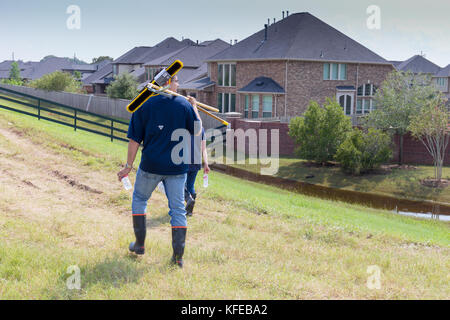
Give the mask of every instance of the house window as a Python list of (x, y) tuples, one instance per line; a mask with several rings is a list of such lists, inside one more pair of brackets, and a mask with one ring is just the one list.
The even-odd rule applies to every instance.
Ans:
[(224, 87), (236, 86), (236, 65), (234, 64), (218, 64), (218, 81), (217, 81), (219, 86), (226, 86)]
[(234, 112), (235, 110), (236, 96), (235, 94), (225, 93), (218, 93), (218, 98), (217, 109), (218, 107), (220, 113)]
[(373, 99), (357, 99), (357, 104), (356, 113), (359, 114), (367, 114), (374, 110), (375, 110), (375, 103)]
[(231, 94), (230, 97), (230, 112), (235, 112), (236, 110), (235, 111), (236, 100), (236, 96), (235, 94)]
[(339, 96), (339, 103), (343, 109), (345, 114), (347, 115), (351, 115), (352, 113), (352, 102), (353, 98), (352, 95), (347, 94), (343, 94)]
[(218, 93), (218, 95), (217, 108), (218, 108), (220, 113), (222, 113), (223, 105), (223, 95), (222, 93)]
[(147, 76), (146, 74), (147, 79), (146, 80), (150, 81), (154, 79), (154, 78), (157, 74), (158, 70), (162, 69), (161, 68), (149, 67), (146, 68), (147, 72)]
[(231, 81), (231, 86), (236, 86), (236, 64), (231, 64), (231, 76), (232, 74)]
[(437, 84), (442, 87), (446, 87), (447, 85), (447, 78), (437, 78)]
[(113, 75), (117, 75), (118, 73), (118, 65), (113, 65)]
[(268, 118), (272, 117), (272, 108), (273, 102), (272, 95), (264, 95), (263, 98), (262, 102), (263, 108), (263, 118)]
[(252, 118), (258, 118), (259, 116), (259, 95), (252, 95)]
[(377, 87), (372, 84), (364, 84), (366, 85), (362, 85), (359, 87), (357, 92), (358, 96), (374, 96), (376, 93)]
[(219, 86), (223, 86), (223, 64), (219, 64), (218, 67), (218, 84)]
[(245, 95), (244, 98), (244, 118), (248, 118), (249, 102), (249, 95)]
[(345, 64), (328, 63), (324, 63), (323, 78), (325, 80), (347, 80), (347, 65)]
[(330, 65), (329, 63), (325, 63), (324, 65), (323, 74), (323, 79), (326, 80), (330, 79)]

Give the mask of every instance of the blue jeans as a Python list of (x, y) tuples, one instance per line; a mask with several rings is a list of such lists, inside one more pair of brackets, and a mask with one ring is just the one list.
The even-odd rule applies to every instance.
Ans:
[(159, 183), (159, 182), (163, 181), (165, 191), (169, 206), (169, 214), (171, 218), (170, 224), (174, 227), (187, 227), (186, 211), (184, 201), (184, 188), (186, 180), (186, 174), (176, 175), (161, 175), (149, 173), (144, 171), (139, 168), (136, 175), (136, 180), (134, 188), (132, 203), (132, 215), (147, 214), (147, 203), (152, 193)]
[(188, 171), (187, 175), (186, 184), (186, 188), (190, 195), (193, 196), (196, 194), (195, 187), (195, 183), (198, 172), (199, 171)]

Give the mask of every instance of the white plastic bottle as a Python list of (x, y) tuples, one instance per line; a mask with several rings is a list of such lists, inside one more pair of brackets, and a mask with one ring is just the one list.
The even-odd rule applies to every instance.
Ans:
[(158, 188), (159, 192), (163, 193), (164, 194), (165, 192), (164, 185), (162, 181), (160, 183), (159, 181)]
[(129, 191), (128, 190), (132, 189), (132, 186), (130, 181), (128, 175), (125, 176), (121, 179), (123, 180), (121, 180), (125, 189), (125, 190)]
[(204, 174), (203, 179), (203, 186), (204, 188), (208, 188), (208, 174)]

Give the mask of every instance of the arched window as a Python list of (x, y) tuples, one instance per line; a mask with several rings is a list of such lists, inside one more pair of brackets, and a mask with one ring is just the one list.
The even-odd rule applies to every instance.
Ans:
[(377, 90), (377, 87), (372, 84), (364, 84), (366, 85), (361, 85), (358, 89), (357, 95), (360, 96), (374, 96)]

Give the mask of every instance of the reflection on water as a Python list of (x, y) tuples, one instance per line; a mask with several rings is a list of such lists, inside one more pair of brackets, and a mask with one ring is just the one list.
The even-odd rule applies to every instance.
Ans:
[(220, 164), (212, 164), (210, 167), (236, 177), (252, 181), (274, 186), (310, 196), (316, 197), (329, 200), (341, 201), (354, 204), (359, 204), (368, 207), (387, 210), (403, 215), (422, 218), (434, 219), (444, 221), (450, 221), (450, 206), (423, 201), (415, 201), (380, 195), (364, 193), (356, 191), (333, 188), (285, 179), (272, 176), (264, 176), (245, 170)]
[(396, 211), (392, 211), (395, 213), (408, 216), (420, 218), (433, 219), (443, 221), (450, 221), (450, 215), (435, 214), (429, 213), (416, 213), (410, 212)]

